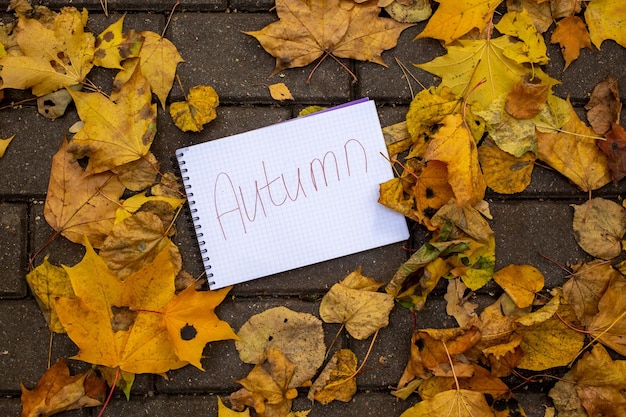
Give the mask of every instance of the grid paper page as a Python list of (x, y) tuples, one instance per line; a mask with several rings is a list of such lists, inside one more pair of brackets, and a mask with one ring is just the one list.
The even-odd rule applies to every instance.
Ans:
[(378, 204), (379, 184), (393, 177), (392, 169), (385, 157), (387, 153), (374, 101), (365, 101), (233, 136), (180, 149), (177, 153), (204, 262), (211, 288), (215, 289), (408, 239), (408, 230), (404, 216)]

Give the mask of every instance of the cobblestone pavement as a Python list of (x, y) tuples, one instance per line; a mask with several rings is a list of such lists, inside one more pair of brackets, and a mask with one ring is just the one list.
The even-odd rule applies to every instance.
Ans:
[[(426, 39), (412, 41), (423, 25), (412, 27), (402, 34), (397, 48), (383, 54), (389, 68), (370, 63), (345, 61), (358, 77), (357, 84), (334, 60), (326, 60), (316, 71), (309, 86), (305, 81), (312, 67), (287, 70), (268, 80), (274, 61), (245, 30), (258, 30), (276, 19), (270, 0), (181, 0), (166, 33), (185, 59), (177, 71), (186, 88), (200, 84), (213, 85), (220, 97), (219, 117), (198, 134), (182, 134), (159, 107), (158, 132), (152, 148), (166, 170), (173, 169), (176, 148), (254, 129), (293, 117), (305, 105), (332, 105), (367, 96), (376, 101), (383, 126), (403, 120), (410, 100), (410, 91), (394, 56), (406, 64), (427, 62), (444, 51), (437, 41)], [(75, 111), (53, 122), (43, 118), (29, 104), (0, 111), (0, 137), (17, 135), (0, 164), (0, 351), (0, 416), (17, 416), (20, 412), (20, 382), (32, 388), (46, 369), (50, 333), (27, 286), (25, 277), (29, 256), (53, 234), (43, 217), (43, 207), (51, 166), (51, 159), (71, 125), (78, 120)], [(575, 243), (571, 227), (573, 203), (582, 203), (587, 197), (556, 172), (537, 166), (529, 189), (510, 197), (488, 194), (497, 242), (497, 269), (511, 263), (529, 263), (540, 269), (546, 277), (546, 288), (562, 285), (566, 274), (554, 264), (539, 256), (539, 252), (562, 264), (588, 258)], [(361, 265), (364, 274), (387, 282), (407, 255), (401, 243), (380, 248), (237, 285), (216, 312), (237, 330), (251, 315), (276, 305), (316, 314), (322, 294), (351, 271)], [(207, 372), (188, 367), (168, 373), (168, 377), (138, 375), (129, 403), (118, 396), (109, 406), (106, 416), (148, 416), (216, 415), (216, 395), (226, 396), (240, 387), (233, 381), (246, 375), (251, 367), (241, 363), (231, 341), (208, 344), (202, 363)], [(372, 352), (371, 366), (357, 378), (359, 391), (350, 404), (338, 403), (315, 407), (309, 416), (397, 416), (416, 401), (414, 396), (399, 402), (389, 394), (389, 387), (396, 384), (408, 359), (413, 320), (408, 311), (397, 307), (392, 313), (390, 325), (381, 332)], [(582, 57), (563, 72), (563, 62), (557, 46), (549, 45), (550, 62), (547, 72), (564, 83), (554, 88), (559, 96), (569, 95), (580, 112), (595, 84), (610, 74), (619, 80), (622, 98), (626, 87), (626, 55), (623, 48), (608, 40), (599, 51), (582, 50)], [(127, 11), (125, 29), (163, 31), (173, 1), (160, 0), (108, 0), (109, 17), (103, 15), (99, 0), (35, 1), (56, 10), (66, 4), (89, 9), (88, 29), (97, 34)], [(181, 249), (185, 269), (197, 277), (202, 271), (197, 245), (185, 215), (178, 220), (176, 242)], [(442, 296), (433, 296), (417, 317), (419, 327), (455, 327), (453, 319), (446, 315)], [(548, 402), (544, 384), (531, 385), (515, 393), (530, 417), (541, 417)], [(51, 262), (72, 265), (82, 259), (83, 249), (59, 238), (48, 250)], [(280, 81), (287, 83), (296, 100), (280, 104), (271, 99), (265, 85)], [(53, 337), (52, 358), (73, 356), (78, 349), (64, 336)], [(622, 196), (626, 187), (610, 185), (593, 194), (616, 200)], [(363, 358), (370, 342), (345, 339), (341, 342)], [(110, 88), (111, 73), (95, 71), (92, 80), (106, 90)], [(493, 299), (493, 287), (487, 287), (475, 297), (484, 306)], [(426, 86), (437, 82), (429, 73), (416, 69), (412, 72)], [(4, 104), (26, 97), (24, 92), (7, 91)], [(294, 403), (295, 411), (311, 407), (304, 393)], [(95, 409), (62, 413), (64, 417), (97, 415)], [(174, 85), (169, 101), (183, 99), (182, 91)], [(326, 329), (329, 340), (338, 328), (330, 325)], [(70, 360), (71, 367), (77, 371), (85, 366)], [(11, 13), (0, 14), (3, 21), (13, 20)], [(419, 231), (412, 246), (421, 244)], [(0, 10), (5, 10), (8, 2), (0, 0)]]

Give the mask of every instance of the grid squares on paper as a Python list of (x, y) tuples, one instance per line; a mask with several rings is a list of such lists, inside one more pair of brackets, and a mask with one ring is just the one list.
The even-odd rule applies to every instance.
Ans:
[[(198, 241), (206, 241), (208, 264), (217, 288), (349, 254), (405, 239), (408, 235), (404, 218), (377, 204), (378, 184), (392, 177), (391, 169), (381, 153), (386, 151), (373, 101), (342, 108), (179, 150), (180, 160), (187, 171), (185, 184), (192, 193), (198, 220), (196, 226), (203, 235)], [(257, 213), (253, 222), (249, 220), (256, 204)], [(318, 167), (326, 167), (328, 171), (320, 172)], [(356, 138), (361, 146), (349, 141)], [(351, 156), (353, 165), (348, 175)]]

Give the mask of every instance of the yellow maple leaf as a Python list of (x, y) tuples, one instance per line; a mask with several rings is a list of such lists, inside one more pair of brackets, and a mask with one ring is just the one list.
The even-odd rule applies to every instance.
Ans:
[[(518, 61), (533, 63), (544, 65), (550, 61), (547, 55), (547, 48), (543, 37), (534, 24), (527, 11), (525, 9), (520, 12), (509, 12), (504, 15), (495, 27), (500, 33), (516, 37), (524, 43), (521, 56)], [(515, 56), (511, 56), (512, 59), (517, 60)], [(507, 49), (503, 53), (508, 54)]]
[[(437, 75), (442, 78), (441, 86), (448, 86), (454, 94), (468, 98), (469, 102), (478, 102), (484, 108), (488, 107), (492, 102), (503, 94), (507, 94), (518, 81), (527, 74), (531, 73), (541, 80), (551, 84), (558, 84), (558, 81), (552, 79), (548, 76), (538, 67), (534, 67), (532, 71), (523, 64), (524, 60), (518, 58), (524, 56), (525, 43), (517, 41), (508, 36), (501, 36), (495, 39), (477, 40), (460, 40), (456, 43), (447, 47), (447, 54), (436, 58), (429, 62), (422, 64), (416, 64), (417, 67)], [(467, 97), (470, 90), (472, 95)]]
[(141, 66), (141, 71), (148, 81), (153, 92), (159, 100), (164, 110), (166, 106), (166, 100), (173, 84), (178, 63), (184, 62), (184, 60), (173, 43), (167, 39), (156, 33), (149, 31), (144, 31), (139, 34), (144, 38), (143, 43), (139, 52), (139, 57), (125, 60), (122, 66), (122, 70), (115, 77), (111, 99), (115, 101), (122, 87), (130, 78), (134, 72), (138, 64)]
[(511, 298), (519, 308), (524, 308), (532, 306), (536, 293), (544, 288), (544, 277), (542, 273), (531, 265), (509, 265), (495, 272), (493, 277), (494, 281), (500, 285)]
[(4, 155), (9, 145), (13, 139), (15, 135), (14, 135), (9, 138), (5, 139), (0, 139), (0, 157), (1, 159)]
[(17, 43), (23, 55), (8, 55), (0, 59), (0, 77), (2, 81), (1, 88), (27, 89), (31, 88), (34, 95), (42, 96), (61, 88), (81, 83), (91, 70), (94, 50), (94, 38), (92, 34), (84, 32), (84, 28), (87, 18), (86, 9), (82, 13), (74, 8), (62, 8), (61, 14), (55, 15), (52, 29), (47, 28), (37, 20), (21, 16), (18, 21), (15, 35)]
[(491, 141), (484, 141), (478, 149), (478, 157), (486, 184), (491, 189), (500, 194), (512, 194), (522, 192), (530, 184), (535, 160), (535, 155), (531, 152), (527, 152), (519, 157), (514, 156), (502, 150)]
[(73, 267), (65, 267), (72, 283), (76, 298), (59, 298), (56, 303), (56, 309), (60, 320), (72, 340), (80, 349), (76, 358), (89, 363), (115, 368), (119, 367), (123, 371), (134, 373), (161, 373), (184, 366), (188, 363), (178, 358), (168, 336), (161, 314), (155, 313), (164, 311), (167, 305), (174, 297), (174, 269), (169, 257), (169, 252), (166, 248), (149, 264), (139, 271), (129, 276), (123, 281), (119, 280), (107, 267), (103, 261), (88, 244), (87, 251), (82, 261)]
[(323, 59), (328, 55), (338, 58), (348, 58), (374, 62), (386, 66), (381, 57), (383, 51), (394, 47), (401, 32), (412, 25), (400, 23), (392, 19), (379, 17), (380, 9), (375, 3), (370, 2), (359, 4), (349, 0), (314, 0), (307, 2), (299, 0), (276, 0), (276, 10), (280, 20), (269, 25), (259, 31), (245, 32), (258, 40), (266, 51), (276, 58), (275, 74), (284, 69), (305, 66), (319, 58)]
[(590, 37), (594, 45), (599, 49), (603, 41), (607, 39), (612, 39), (622, 46), (626, 48), (626, 32), (624, 28), (626, 24), (626, 4), (621, 0), (595, 0), (589, 3), (585, 11), (585, 17), (589, 30)]
[(346, 402), (350, 401), (356, 392), (357, 388), (355, 376), (358, 361), (356, 356), (349, 348), (336, 351), (310, 389), (307, 398), (312, 401), (316, 400), (323, 404), (327, 404), (335, 400)]
[(178, 358), (188, 362), (200, 369), (203, 369), (200, 362), (203, 350), (207, 342), (231, 339), (238, 339), (229, 324), (219, 319), (213, 311), (224, 299), (232, 287), (228, 287), (214, 291), (197, 291), (194, 285), (190, 285), (176, 296), (166, 307), (164, 311), (164, 318), (168, 332), (170, 341)]
[(152, 104), (151, 88), (138, 65), (131, 79), (122, 87), (116, 103), (99, 93), (88, 93), (69, 90), (76, 105), (79, 116), (84, 123), (83, 128), (74, 135), (70, 150), (78, 156), (89, 156), (86, 173), (99, 173), (139, 159), (148, 154), (151, 145), (156, 132), (156, 105)]
[(466, 34), (475, 28), (481, 31), (487, 26), (490, 21), (495, 10), (502, 0), (437, 0), (440, 4), (433, 15), (428, 22), (425, 28), (416, 38), (422, 38), (429, 37), (441, 40), (448, 44)]
[(447, 115), (442, 121), (443, 125), (434, 135), (424, 155), (424, 161), (437, 160), (447, 164), (448, 172), (448, 181), (451, 186), (459, 206), (467, 204), (473, 205), (483, 199), (486, 187), (478, 161), (477, 149), (475, 141), (466, 126), (460, 114)]

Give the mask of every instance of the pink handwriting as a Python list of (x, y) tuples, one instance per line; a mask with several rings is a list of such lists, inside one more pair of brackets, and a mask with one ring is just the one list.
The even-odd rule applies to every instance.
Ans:
[(308, 197), (307, 193), (319, 192), (323, 189), (340, 182), (359, 168), (365, 174), (368, 170), (368, 161), (365, 147), (358, 139), (349, 139), (343, 146), (343, 158), (338, 158), (334, 151), (328, 151), (320, 158), (314, 158), (308, 164), (308, 178), (300, 167), (296, 167), (295, 174), (288, 176), (283, 172), (277, 174), (268, 172), (265, 161), (261, 161), (262, 174), (261, 179), (254, 180), (252, 198), (244, 196), (244, 189), (239, 185), (234, 184), (230, 175), (226, 172), (221, 172), (216, 176), (214, 184), (214, 201), (215, 217), (219, 224), (223, 237), (227, 239), (226, 226), (236, 226), (243, 234), (247, 233), (247, 224), (251, 224), (261, 217), (268, 217), (268, 207), (280, 207)]

